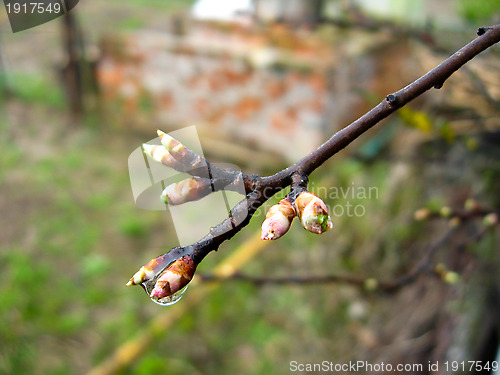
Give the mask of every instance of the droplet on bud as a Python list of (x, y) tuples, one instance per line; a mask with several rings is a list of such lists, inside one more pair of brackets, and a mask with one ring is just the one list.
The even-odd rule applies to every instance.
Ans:
[(304, 228), (312, 233), (321, 234), (333, 227), (333, 224), (329, 215), (328, 210), (324, 202), (317, 196), (307, 191), (304, 191), (298, 195), (295, 201), (295, 205), (298, 217), (299, 217)]
[(152, 301), (157, 304), (163, 306), (170, 306), (180, 301), (180, 300), (184, 294), (188, 287), (188, 285), (186, 285), (186, 286), (177, 292), (169, 296), (165, 297), (161, 299), (157, 299), (156, 297), (151, 298)]
[(150, 297), (154, 300), (160, 302), (161, 304), (172, 301), (171, 296), (182, 291), (191, 280), (196, 269), (196, 265), (190, 256), (186, 255), (173, 262), (159, 277), (150, 293)]

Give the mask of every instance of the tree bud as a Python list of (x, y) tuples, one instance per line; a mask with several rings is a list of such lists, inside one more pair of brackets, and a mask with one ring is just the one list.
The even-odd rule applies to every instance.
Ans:
[(277, 205), (273, 205), (268, 211), (265, 219), (262, 225), (262, 232), (261, 239), (266, 240), (274, 240), (279, 238), (285, 234), (289, 229), (292, 221), (296, 214), (295, 209), (288, 199), (284, 198)]
[(163, 191), (161, 195), (162, 202), (174, 205), (178, 205), (186, 202), (198, 200), (206, 196), (212, 192), (212, 186), (209, 179), (201, 178), (188, 178), (178, 182), (167, 186)]
[(155, 275), (168, 265), (166, 260), (167, 258), (167, 254), (164, 254), (149, 261), (146, 265), (142, 266), (138, 272), (136, 272), (126, 285), (127, 286), (138, 285), (154, 278)]
[(150, 295), (151, 298), (161, 299), (169, 296), (179, 291), (190, 282), (196, 269), (196, 265), (190, 256), (186, 255), (173, 262), (162, 274), (158, 279)]
[(418, 221), (422, 221), (427, 219), (431, 216), (431, 212), (429, 209), (425, 208), (421, 208), (421, 209), (416, 210), (414, 214), (414, 219)]
[(295, 201), (295, 207), (298, 215), (304, 228), (309, 231), (317, 234), (321, 234), (333, 227), (333, 224), (328, 213), (328, 210), (324, 202), (317, 196), (307, 191), (304, 191), (298, 195)]
[(177, 140), (169, 135), (160, 130), (156, 130), (162, 144), (166, 149), (177, 161), (181, 161), (185, 164), (193, 168), (200, 167), (200, 164), (203, 164), (204, 159), (200, 156), (185, 146)]
[(183, 170), (186, 168), (180, 168), (180, 163), (169, 153), (165, 147), (161, 145), (157, 145), (143, 144), (142, 148), (145, 154), (149, 156), (156, 161), (161, 163), (169, 167), (173, 168), (177, 170)]

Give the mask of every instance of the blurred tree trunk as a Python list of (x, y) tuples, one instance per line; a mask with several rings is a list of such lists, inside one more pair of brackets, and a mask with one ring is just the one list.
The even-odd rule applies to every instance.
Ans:
[(97, 85), (95, 73), (95, 62), (89, 61), (86, 56), (85, 52), (84, 39), (82, 31), (78, 24), (74, 9), (70, 12), (67, 12), (63, 17), (62, 34), (63, 32), (63, 47), (66, 57), (66, 62), (61, 69), (62, 78), (70, 110), (74, 116), (78, 116), (85, 112), (85, 98), (86, 94), (97, 92)]
[(80, 58), (82, 50), (82, 42), (78, 32), (75, 18), (72, 12), (68, 12), (63, 17), (63, 38), (64, 48), (67, 58), (67, 63), (62, 69), (63, 79), (68, 102), (71, 112), (75, 115), (80, 115), (83, 110), (83, 96)]
[(9, 90), (7, 81), (6, 72), (3, 54), (3, 43), (0, 34), (0, 98), (4, 98), (9, 94)]
[(311, 12), (311, 17), (310, 22), (312, 27), (316, 27), (322, 23), (323, 19), (324, 0), (314, 0), (310, 2)]

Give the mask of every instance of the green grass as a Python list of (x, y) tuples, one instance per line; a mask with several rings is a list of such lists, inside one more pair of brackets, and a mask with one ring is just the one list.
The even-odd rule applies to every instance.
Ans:
[(490, 19), (500, 11), (500, 0), (486, 0), (479, 2), (472, 0), (461, 0), (457, 2), (456, 6), (460, 15), (466, 20), (471, 23), (475, 24), (481, 21)]
[(138, 30), (144, 28), (147, 24), (146, 20), (142, 18), (138, 17), (128, 17), (128, 18), (121, 20), (117, 23), (117, 27), (121, 30), (128, 31)]
[(138, 0), (111, 0), (110, 3), (115, 3), (124, 6), (131, 6), (142, 9), (152, 9), (164, 11), (169, 12), (188, 9), (194, 2), (194, 0), (172, 0), (168, 1), (158, 0), (150, 0), (146, 1)]
[(66, 105), (64, 93), (60, 86), (54, 82), (56, 79), (49, 79), (43, 76), (19, 72), (12, 72), (7, 75), (9, 87), (13, 96), (18, 99), (28, 104), (35, 104), (42, 105), (58, 109), (64, 109)]

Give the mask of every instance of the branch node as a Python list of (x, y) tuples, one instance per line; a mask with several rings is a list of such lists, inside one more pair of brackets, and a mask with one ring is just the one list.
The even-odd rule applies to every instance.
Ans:
[(398, 97), (394, 94), (389, 94), (390, 95), (387, 95), (386, 99), (390, 104), (392, 106), (398, 105), (397, 104), (399, 100)]
[(289, 198), (291, 203), (293, 203), (299, 194), (307, 190), (307, 186), (309, 181), (307, 175), (301, 172), (296, 172), (291, 175), (291, 184), (290, 182), (291, 189), (288, 195), (287, 194), (287, 198)]
[(479, 29), (478, 27), (477, 35), (480, 36), (484, 35), (488, 30), (492, 29), (492, 27), (480, 27)]
[(247, 194), (255, 190), (258, 183), (261, 179), (262, 178), (258, 175), (254, 174), (250, 175), (244, 175), (243, 177), (245, 188), (245, 190)]
[(309, 183), (308, 176), (304, 173), (300, 172), (296, 172), (292, 174), (291, 179), (291, 189), (294, 191), (302, 191), (306, 189), (307, 187), (308, 181)]

